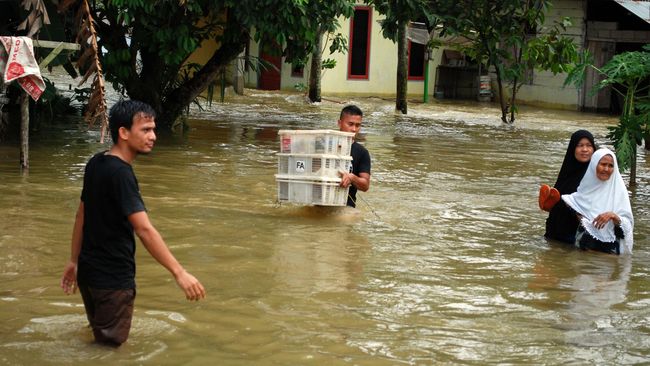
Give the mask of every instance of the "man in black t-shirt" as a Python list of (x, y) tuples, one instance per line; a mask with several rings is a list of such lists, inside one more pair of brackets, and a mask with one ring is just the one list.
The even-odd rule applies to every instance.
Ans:
[[(350, 187), (348, 196), (347, 205), (352, 207), (356, 207), (356, 197), (357, 189), (366, 192), (370, 186), (371, 161), (369, 151), (355, 140), (351, 146), (352, 166), (352, 170), (348, 173), (340, 173), (342, 180), (340, 184), (342, 188)], [(361, 128), (363, 114), (360, 108), (355, 105), (348, 105), (342, 109), (338, 123), (340, 131), (355, 133), (355, 138)]]
[(135, 101), (120, 101), (111, 108), (109, 118), (109, 127), (114, 144), (111, 149), (94, 155), (86, 165), (82, 192), (73, 230), (70, 261), (66, 264), (60, 285), (67, 294), (74, 293), (78, 285), (82, 297), (87, 316), (97, 342), (117, 346), (126, 341), (130, 329), (135, 295), (135, 232), (151, 255), (171, 273), (189, 300), (198, 300), (205, 297), (205, 290), (201, 283), (181, 266), (169, 250), (158, 232), (149, 220), (131, 164), (138, 154), (146, 154), (152, 150), (155, 140), (155, 113), (149, 105)]

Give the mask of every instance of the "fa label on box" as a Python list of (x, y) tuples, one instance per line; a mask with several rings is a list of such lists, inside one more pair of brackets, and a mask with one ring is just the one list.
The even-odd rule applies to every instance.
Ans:
[(305, 165), (306, 167), (305, 161), (296, 161), (296, 172), (301, 173), (305, 171)]

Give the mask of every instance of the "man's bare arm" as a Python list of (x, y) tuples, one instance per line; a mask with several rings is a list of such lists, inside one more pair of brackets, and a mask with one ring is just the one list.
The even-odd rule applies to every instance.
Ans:
[(151, 223), (145, 210), (129, 215), (129, 221), (133, 227), (136, 234), (150, 254), (173, 275), (177, 283), (184, 292), (188, 300), (198, 300), (205, 297), (205, 290), (202, 284), (192, 275), (183, 268), (173, 255), (165, 243), (162, 237)]

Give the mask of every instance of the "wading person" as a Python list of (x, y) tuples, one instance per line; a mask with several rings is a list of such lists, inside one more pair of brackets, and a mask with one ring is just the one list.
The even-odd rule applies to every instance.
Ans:
[(109, 115), (109, 128), (114, 145), (108, 150), (94, 155), (86, 165), (80, 203), (77, 212), (72, 235), (70, 261), (66, 264), (61, 281), (61, 286), (66, 294), (74, 293), (78, 285), (83, 300), (86, 313), (96, 341), (100, 343), (117, 346), (126, 341), (131, 325), (135, 295), (135, 233), (152, 256), (172, 274), (188, 300), (198, 300), (205, 297), (205, 290), (201, 283), (184, 269), (174, 257), (158, 232), (149, 220), (131, 164), (138, 154), (147, 154), (152, 150), (155, 140), (155, 112), (149, 105), (136, 101), (120, 101), (111, 108)]
[(609, 150), (604, 148), (596, 151), (593, 155), (588, 168), (576, 192), (572, 194), (562, 196), (562, 200), (577, 213), (580, 224), (576, 241), (580, 248), (584, 250), (593, 250), (612, 254), (631, 253), (633, 245), (633, 230), (634, 222), (627, 189), (619, 172), (615, 154)]
[[(578, 130), (572, 134), (565, 156), (554, 187), (558, 190), (560, 195), (570, 194), (575, 192), (589, 165), (590, 160), (594, 152), (596, 147), (593, 136), (589, 131), (583, 130)], [(560, 199), (552, 208), (549, 213), (546, 223), (545, 238), (555, 240), (574, 245), (576, 232), (579, 224), (574, 212)]]
[(338, 123), (340, 131), (355, 133), (355, 140), (351, 146), (352, 166), (351, 172), (341, 172), (340, 175), (342, 179), (340, 186), (344, 188), (350, 187), (347, 202), (347, 206), (356, 207), (356, 194), (358, 190), (365, 192), (369, 189), (370, 185), (371, 160), (368, 150), (356, 141), (356, 137), (361, 128), (363, 114), (360, 108), (355, 105), (348, 105), (342, 109)]

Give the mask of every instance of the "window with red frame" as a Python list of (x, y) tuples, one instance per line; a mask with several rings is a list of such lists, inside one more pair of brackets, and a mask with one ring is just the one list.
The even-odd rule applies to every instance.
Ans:
[(303, 77), (304, 75), (304, 65), (292, 65), (291, 74), (292, 77)]
[(425, 54), (426, 50), (425, 45), (416, 43), (409, 41), (408, 66), (408, 80), (424, 80)]
[(355, 8), (354, 14), (351, 20), (350, 35), (349, 57), (348, 64), (348, 78), (353, 79), (368, 79), (369, 58), (370, 50), (371, 13), (371, 8), (360, 6)]

